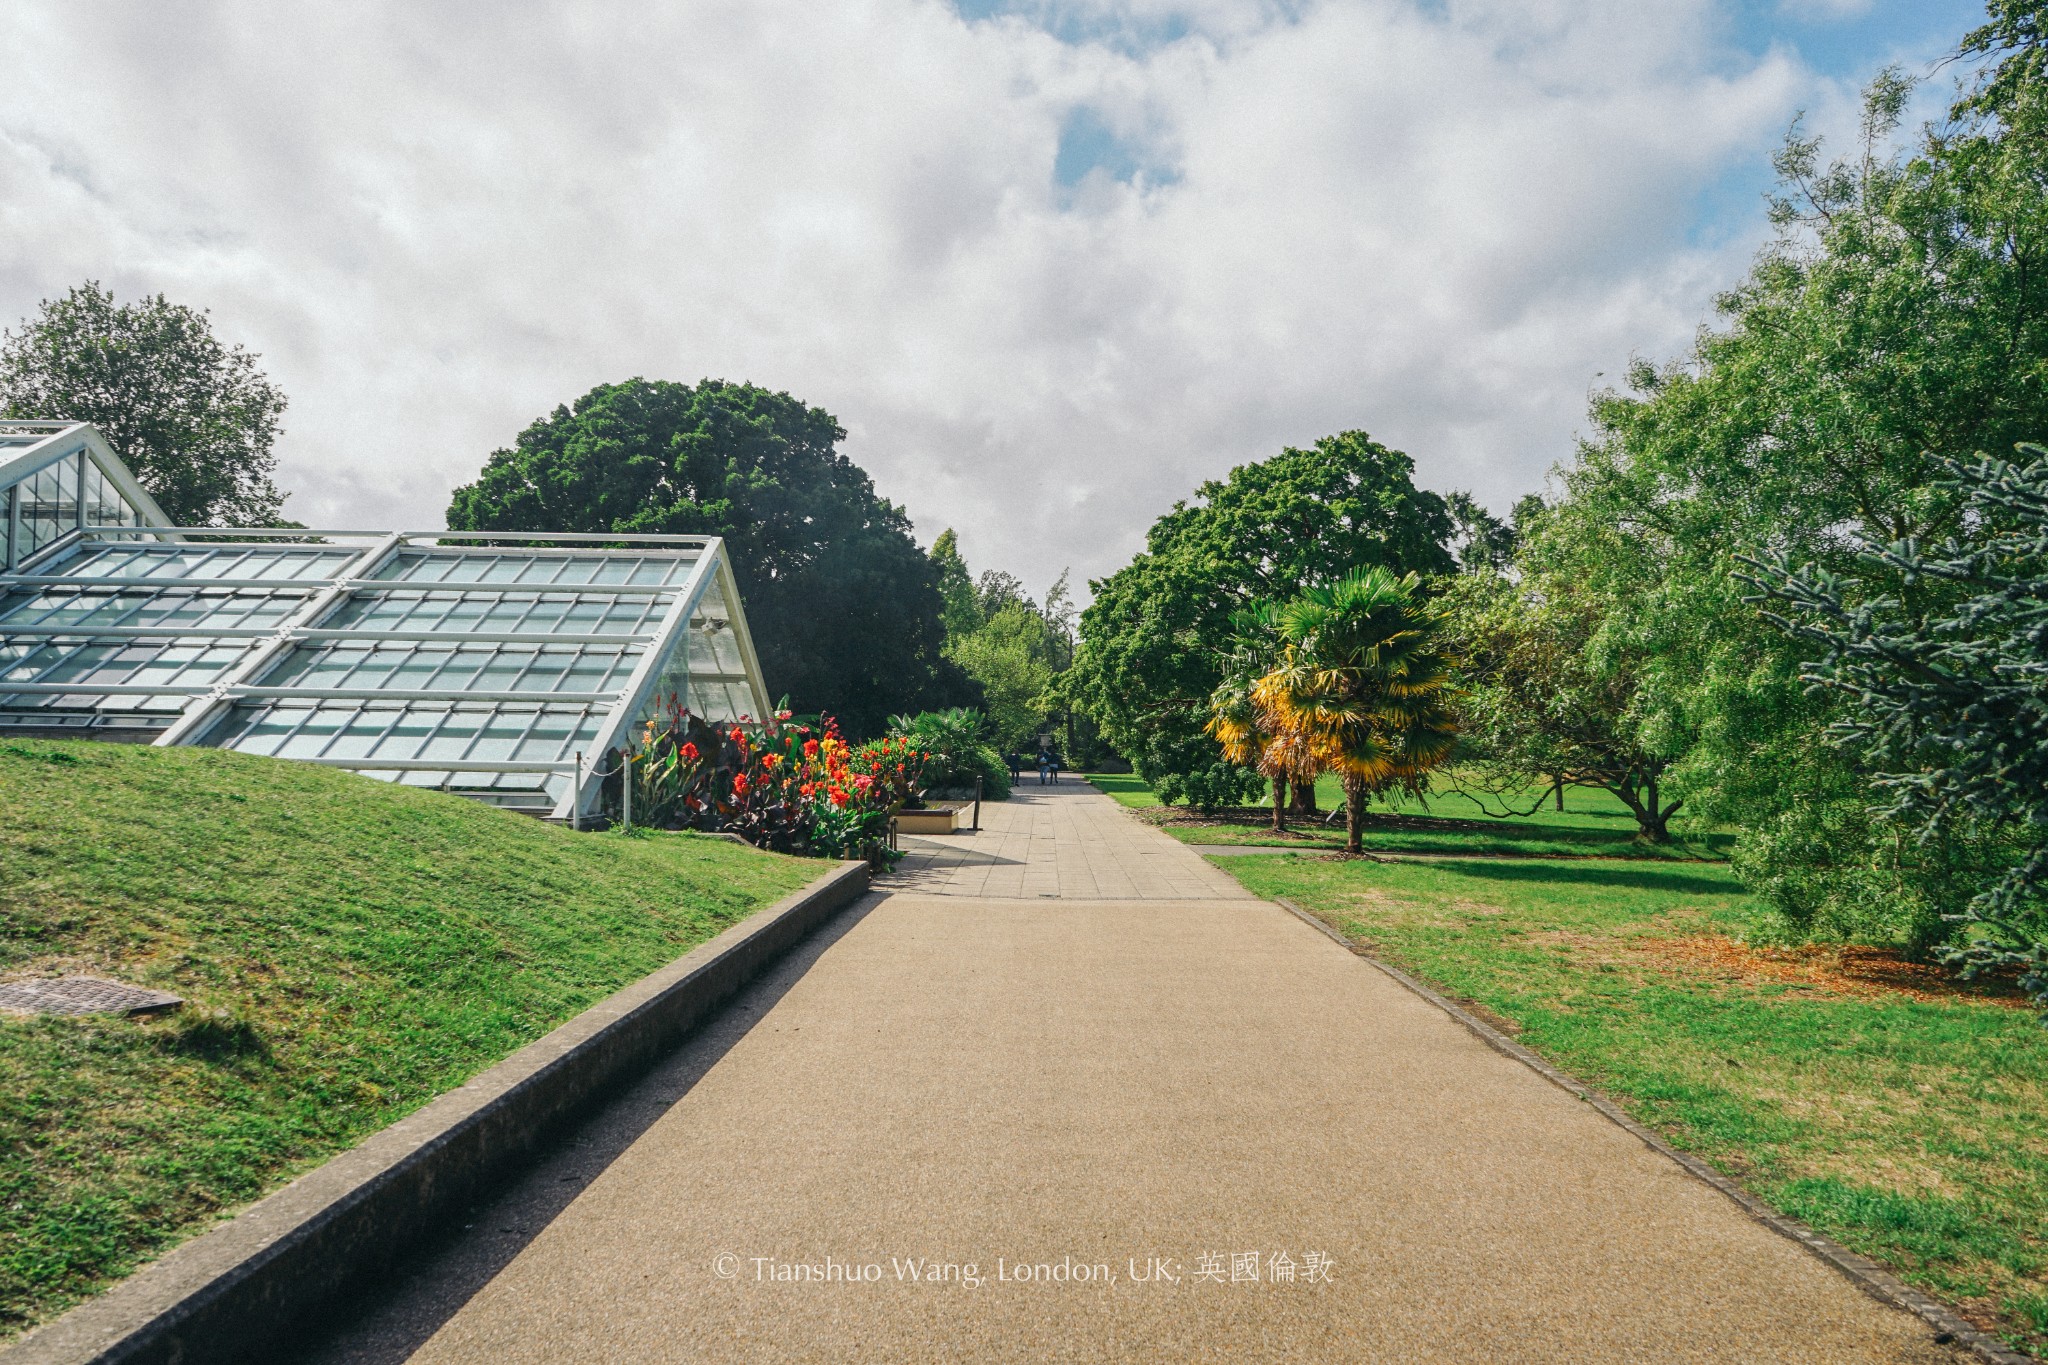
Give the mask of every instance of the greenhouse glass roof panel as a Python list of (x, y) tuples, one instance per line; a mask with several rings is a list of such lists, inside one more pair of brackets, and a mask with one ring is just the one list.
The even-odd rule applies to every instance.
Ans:
[(39, 559), (0, 585), (0, 724), (156, 726), (172, 741), (329, 763), (536, 810), (575, 806), (586, 770), (620, 738), (622, 716), (642, 714), (659, 688), (670, 688), (712, 719), (756, 718), (766, 710), (755, 669), (725, 606), (730, 571), (718, 541), (683, 538), (662, 548), (446, 546), (447, 532), (400, 533), (365, 544), (281, 544), (263, 541), (143, 543), (151, 528), (82, 530), (71, 554)]
[(607, 757), (660, 698), (676, 697), (714, 721), (763, 717), (769, 706), (722, 542), (709, 537), (174, 528), (90, 426), (0, 422), (0, 497), (6, 500), (0, 576), (0, 730), (156, 736), (156, 744), (201, 744), (324, 763), (561, 816), (588, 807)]

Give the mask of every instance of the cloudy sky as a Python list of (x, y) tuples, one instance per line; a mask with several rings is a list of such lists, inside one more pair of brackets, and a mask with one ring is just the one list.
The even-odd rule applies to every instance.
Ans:
[(1983, 12), (1977, 0), (701, 0), (549, 3), (11, 0), (0, 13), (0, 323), (86, 278), (210, 308), (221, 335), (255, 349), (292, 399), (280, 452), (290, 515), (316, 525), (438, 527), (449, 493), (529, 421), (599, 383), (630, 377), (751, 380), (828, 408), (849, 431), (847, 450), (915, 519), (922, 542), (955, 525), (974, 567), (1006, 567), (1040, 588), (1064, 565), (1092, 577), (1124, 563), (1154, 517), (1205, 477), (1326, 433), (1357, 427), (1414, 455), (1425, 486), (1469, 489), (1502, 510), (1569, 450), (1590, 390), (1636, 355), (1675, 354), (1763, 240), (1769, 156), (1796, 112), (1824, 131), (1852, 126), (1855, 90), (1888, 60), (1923, 74)]

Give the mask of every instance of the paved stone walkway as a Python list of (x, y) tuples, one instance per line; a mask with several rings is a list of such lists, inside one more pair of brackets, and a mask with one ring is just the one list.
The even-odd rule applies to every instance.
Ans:
[(1237, 899), (1248, 895), (1234, 879), (1179, 843), (1138, 822), (1090, 786), (1073, 778), (1042, 786), (1030, 775), (1008, 801), (981, 804), (981, 830), (945, 836), (904, 836), (900, 842), (906, 856), (882, 885), (892, 890), (992, 898), (1185, 899)]
[[(1625, 1361), (1958, 1362), (1918, 1319), (1867, 1297), (1832, 1269), (1291, 915), (1206, 878), (1186, 851), (1083, 789), (1043, 794), (1027, 789), (1015, 807), (984, 807), (984, 835), (952, 839), (821, 934), (404, 1283), (309, 1359), (325, 1365), (377, 1362), (989, 1361), (1592, 1362)], [(1067, 897), (1082, 881), (1065, 852), (1098, 888), (1154, 894), (1113, 899)], [(1006, 898), (961, 892), (976, 876), (1005, 887), (1059, 891)]]

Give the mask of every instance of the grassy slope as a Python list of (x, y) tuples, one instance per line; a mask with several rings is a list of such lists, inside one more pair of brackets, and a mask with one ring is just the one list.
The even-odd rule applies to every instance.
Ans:
[(1292, 898), (1386, 958), (1504, 1019), (1525, 1043), (1607, 1091), (1678, 1145), (1704, 1155), (1779, 1207), (1985, 1317), (1998, 1313), (2009, 1339), (2040, 1349), (2048, 1337), (2048, 1152), (2038, 1119), (2048, 1099), (2048, 1029), (2010, 1001), (1950, 992), (1936, 976), (1921, 993), (1773, 979), (1684, 947), (1740, 933), (1746, 921), (1742, 888), (1722, 867), (1574, 861), (1375, 864), (1322, 858), (1242, 856), (1215, 860), (1259, 894)]
[(0, 1340), (91, 1292), (177, 1240), (389, 1122), (819, 873), (819, 865), (686, 835), (582, 836), (456, 798), (386, 785), (333, 770), (214, 751), (0, 741), (0, 979), (77, 970), (175, 991), (191, 1002), (182, 1014), (159, 1022), (0, 1015), (0, 1263)]
[[(1653, 846), (1637, 842), (1635, 818), (1609, 792), (1576, 786), (1567, 790), (1562, 813), (1547, 799), (1531, 815), (1497, 819), (1485, 817), (1473, 799), (1454, 792), (1433, 793), (1425, 804), (1405, 798), (1391, 811), (1377, 805), (1367, 819), (1365, 847), (1381, 852), (1516, 854), (1528, 856), (1613, 856), (1684, 859), (1725, 858), (1733, 836), (1720, 833), (1688, 836), (1669, 845)], [(1178, 840), (1198, 844), (1259, 845), (1287, 842), (1309, 847), (1341, 848), (1345, 838), (1342, 823), (1293, 825), (1286, 836), (1275, 836), (1265, 810), (1222, 812), (1207, 820), (1181, 808), (1167, 809), (1136, 775), (1099, 775), (1088, 779), (1121, 803), (1133, 808)], [(1317, 783), (1318, 802), (1325, 811), (1341, 810), (1342, 796), (1335, 778), (1326, 776)], [(1517, 797), (1517, 809), (1528, 809), (1537, 793)]]

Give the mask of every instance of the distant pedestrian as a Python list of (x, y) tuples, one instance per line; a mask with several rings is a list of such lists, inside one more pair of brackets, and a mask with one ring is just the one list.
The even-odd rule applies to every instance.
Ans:
[(1061, 766), (1061, 758), (1058, 750), (1053, 750), (1048, 753), (1051, 780), (1054, 784), (1058, 784)]
[(1023, 763), (1021, 754), (1013, 748), (1006, 753), (1006, 762), (1008, 767), (1011, 783), (1015, 785), (1021, 782)]
[(1051, 757), (1048, 751), (1040, 750), (1038, 757), (1038, 772), (1040, 784), (1045, 786), (1050, 782), (1051, 764)]

